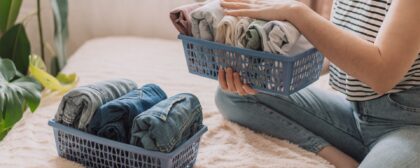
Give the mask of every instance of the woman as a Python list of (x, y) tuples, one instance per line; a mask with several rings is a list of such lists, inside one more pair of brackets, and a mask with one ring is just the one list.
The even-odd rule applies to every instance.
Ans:
[(219, 70), (220, 88), (217, 93), (216, 103), (224, 117), (259, 132), (291, 141), (309, 151), (316, 153), (338, 167), (420, 167), (420, 116), (420, 0), (334, 0), (331, 22), (321, 17), (300, 2), (288, 0), (225, 0), (220, 3), (228, 15), (249, 17), (264, 20), (283, 20), (291, 22), (331, 63), (326, 64), (330, 74), (330, 85), (342, 94), (338, 94), (309, 87), (289, 96), (281, 96), (277, 97), (258, 93), (245, 84), (241, 83), (240, 76), (229, 68)]

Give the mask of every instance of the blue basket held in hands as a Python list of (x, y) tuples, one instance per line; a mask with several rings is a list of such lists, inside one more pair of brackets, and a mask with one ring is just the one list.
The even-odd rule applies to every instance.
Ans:
[(243, 82), (248, 84), (253, 88), (261, 92), (273, 95), (289, 95), (309, 85), (319, 79), (322, 68), (324, 57), (314, 48), (308, 50), (300, 54), (293, 56), (288, 56), (242, 48), (234, 47), (210, 41), (203, 40), (181, 34), (177, 37), (183, 42), (183, 46), (188, 68), (190, 73), (204, 77), (217, 80), (219, 67), (225, 68), (230, 67), (241, 75)]

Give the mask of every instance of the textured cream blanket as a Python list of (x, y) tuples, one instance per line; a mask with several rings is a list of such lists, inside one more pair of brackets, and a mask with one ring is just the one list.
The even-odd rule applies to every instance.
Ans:
[[(215, 168), (232, 167), (236, 168), (259, 167), (329, 167), (328, 163), (317, 156), (307, 152), (285, 141), (262, 135), (227, 121), (222, 118), (214, 104), (214, 93), (217, 87), (217, 82), (189, 74), (187, 68), (183, 54), (182, 46), (179, 41), (169, 41), (153, 39), (147, 39), (128, 37), (115, 37), (93, 40), (89, 41), (79, 49), (69, 61), (67, 66), (63, 71), (68, 72), (76, 72), (80, 78), (79, 86), (106, 79), (119, 78), (128, 78), (136, 81), (139, 85), (149, 83), (158, 83), (170, 95), (182, 92), (194, 93), (199, 97), (204, 108), (205, 124), (210, 128), (202, 139), (196, 168)], [(18, 122), (8, 135), (0, 144), (0, 167), (12, 168), (29, 167), (61, 167), (65, 168), (82, 167), (78, 164), (59, 158), (56, 152), (52, 128), (47, 125), (47, 121), (53, 117), (57, 108), (62, 95), (44, 93), (44, 98), (39, 109), (34, 114), (26, 112), (22, 120)]]

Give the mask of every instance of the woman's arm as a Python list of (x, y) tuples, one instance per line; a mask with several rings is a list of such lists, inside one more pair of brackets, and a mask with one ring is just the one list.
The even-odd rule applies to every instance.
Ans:
[(416, 58), (420, 50), (420, 8), (420, 1), (416, 0), (394, 0), (382, 25), (374, 43), (369, 42), (349, 32), (342, 30), (317, 14), (306, 6), (296, 1), (282, 1), (264, 0), (260, 1), (246, 0), (224, 0), (221, 5), (227, 9), (226, 13), (230, 15), (239, 16), (248, 16), (254, 18), (266, 20), (287, 20), (296, 26), (309, 41), (333, 63), (352, 76), (360, 80), (368, 85), (377, 93), (382, 94), (390, 90), (402, 80)]
[(328, 59), (324, 58), (324, 60), (321, 72), (321, 76), (324, 75), (328, 74), (329, 72), (329, 67), (330, 63)]

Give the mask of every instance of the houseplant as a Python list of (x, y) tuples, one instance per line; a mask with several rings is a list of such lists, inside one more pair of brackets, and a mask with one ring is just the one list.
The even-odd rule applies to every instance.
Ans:
[[(60, 74), (56, 77), (49, 74), (44, 63), (44, 44), (41, 20), (41, 15), (40, 0), (37, 0), (37, 15), (39, 30), (41, 49), (41, 58), (35, 55), (31, 55), (31, 46), (23, 23), (15, 23), (23, 0), (1, 0), (0, 3), (0, 140), (2, 140), (17, 121), (21, 119), (22, 115), (29, 106), (30, 111), (34, 112), (40, 103), (42, 89), (48, 89), (54, 91), (59, 91), (63, 92), (67, 91), (76, 84), (77, 78), (74, 73), (70, 75)], [(54, 16), (55, 32), (54, 32), (57, 54), (49, 72), (55, 74), (65, 65), (65, 45), (68, 37), (67, 20), (67, 0), (51, 0)]]

